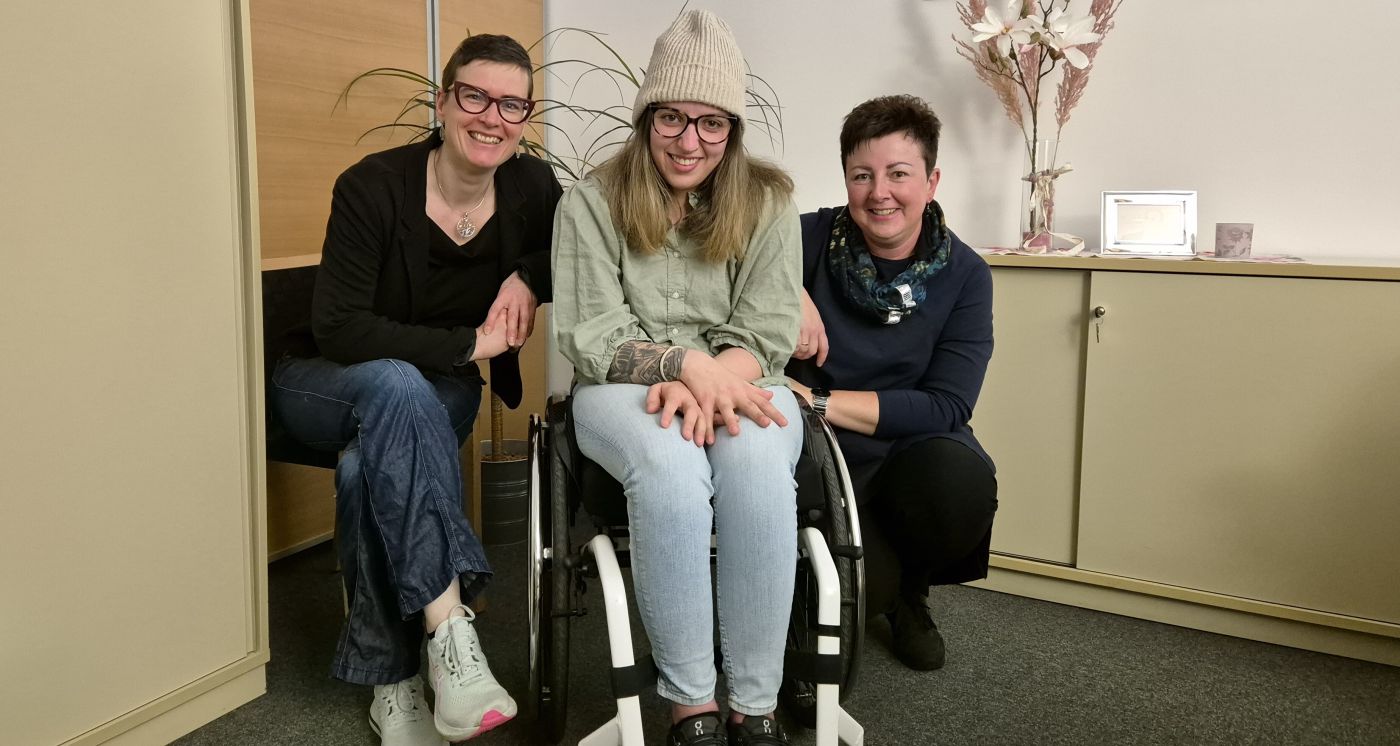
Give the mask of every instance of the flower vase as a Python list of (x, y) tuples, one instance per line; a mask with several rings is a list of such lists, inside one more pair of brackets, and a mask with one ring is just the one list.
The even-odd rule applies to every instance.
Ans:
[(1026, 174), (1023, 178), (1021, 226), (1021, 248), (1032, 253), (1045, 253), (1053, 247), (1054, 213), (1054, 192), (1056, 179), (1068, 169), (1056, 167), (1058, 139), (1041, 139), (1034, 142), (1027, 158)]

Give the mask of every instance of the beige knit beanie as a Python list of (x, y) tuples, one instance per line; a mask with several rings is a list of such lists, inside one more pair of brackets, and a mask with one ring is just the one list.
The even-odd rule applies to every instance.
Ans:
[(648, 105), (660, 102), (692, 101), (714, 106), (745, 120), (746, 72), (742, 54), (727, 24), (713, 13), (703, 10), (691, 10), (680, 16), (656, 41), (650, 62), (634, 103), (633, 122), (638, 122)]

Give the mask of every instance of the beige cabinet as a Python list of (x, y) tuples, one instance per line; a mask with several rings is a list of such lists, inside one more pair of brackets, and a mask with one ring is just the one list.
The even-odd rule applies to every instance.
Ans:
[(1078, 568), (1400, 624), (1400, 293), (1400, 282), (1095, 272), (1090, 305), (1106, 309), (1098, 341), (1089, 341), (1087, 354)]
[(1000, 467), (1001, 506), (994, 535), (995, 570), (989, 587), (1317, 649), (1400, 664), (1400, 541), (1400, 336), (1400, 272), (1393, 268), (1233, 265), (1137, 260), (994, 258), (997, 347), (973, 425)]

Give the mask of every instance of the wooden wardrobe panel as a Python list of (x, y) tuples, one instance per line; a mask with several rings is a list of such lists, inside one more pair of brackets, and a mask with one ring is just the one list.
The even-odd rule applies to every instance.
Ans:
[[(322, 244), (334, 180), (343, 170), (366, 155), (408, 141), (409, 131), (376, 132), (355, 143), (368, 128), (394, 120), (416, 86), (404, 79), (372, 79), (357, 84), (347, 104), (337, 107), (337, 99), (347, 84), (359, 73), (378, 67), (397, 67), (427, 74), (427, 29), (424, 3), (419, 0), (250, 0), (260, 198), (262, 255), (265, 265), (286, 266), (317, 263)], [(427, 124), (425, 112), (408, 121)]]

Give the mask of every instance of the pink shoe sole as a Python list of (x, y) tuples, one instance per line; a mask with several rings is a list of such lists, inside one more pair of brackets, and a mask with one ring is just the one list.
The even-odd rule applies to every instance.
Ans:
[(511, 720), (513, 716), (508, 716), (495, 710), (489, 710), (483, 717), (481, 726), (476, 735), (479, 735)]
[(480, 727), (463, 738), (448, 739), (452, 744), (462, 743), (468, 740), (474, 739), (495, 728), (513, 719), (513, 716), (506, 715), (496, 710), (489, 710), (483, 716)]

